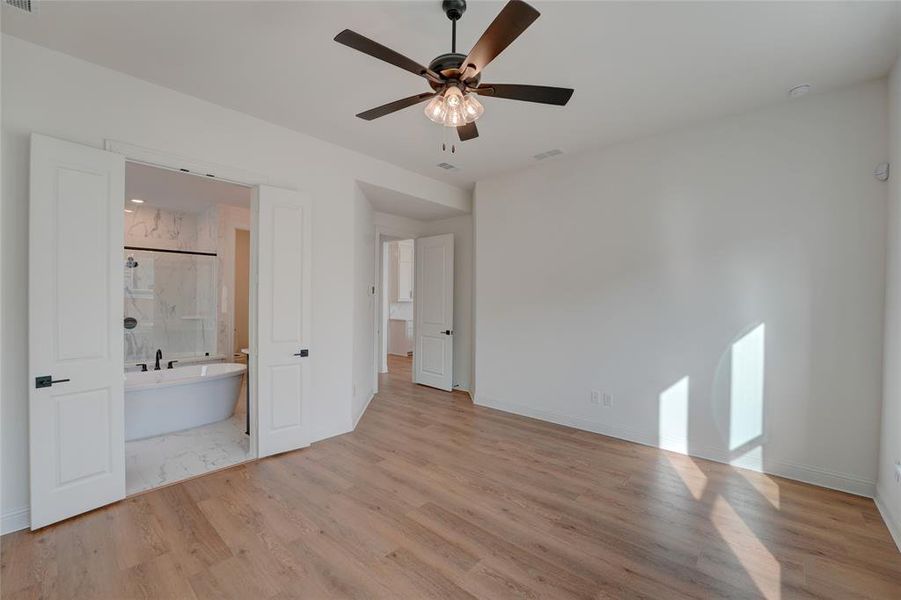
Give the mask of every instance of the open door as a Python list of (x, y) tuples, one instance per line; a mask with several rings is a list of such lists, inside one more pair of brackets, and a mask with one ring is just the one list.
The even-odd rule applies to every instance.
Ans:
[(414, 326), (415, 343), (414, 352), (414, 382), (448, 391), (453, 389), (453, 294), (454, 272), (454, 239), (452, 233), (415, 239)]
[(123, 305), (124, 181), (125, 159), (120, 155), (35, 134), (31, 139), (29, 271), (29, 393), (31, 524), (33, 530), (125, 497)]
[(306, 409), (310, 393), (311, 276), (311, 235), (310, 200), (297, 192), (260, 185), (255, 203), (257, 228), (252, 243), (256, 249), (258, 285), (256, 289), (256, 357), (251, 352), (251, 360), (255, 362), (255, 371), (257, 407), (256, 424), (259, 458), (307, 446), (310, 442)]

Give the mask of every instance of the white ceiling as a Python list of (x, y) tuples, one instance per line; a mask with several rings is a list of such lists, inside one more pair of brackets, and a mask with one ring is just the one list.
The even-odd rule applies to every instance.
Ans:
[[(563, 85), (577, 90), (566, 108), (487, 98), (478, 139), (461, 145), (454, 155), (440, 151), (444, 129), (427, 121), (418, 106), (369, 123), (353, 117), (357, 112), (428, 89), (422, 79), (333, 42), (333, 36), (348, 27), (423, 63), (450, 49), (450, 27), (437, 0), (410, 2), (59, 2), (41, 0), (37, 16), (3, 6), (3, 30), (8, 33), (398, 164), (438, 179), (467, 187), (477, 180), (531, 164), (534, 155), (557, 147), (569, 154), (711, 118), (786, 100), (786, 89), (804, 81), (814, 86), (814, 93), (884, 76), (898, 55), (901, 24), (898, 2), (533, 2), (543, 15), (483, 72), (484, 82)], [(466, 52), (499, 10), (502, 2), (472, 2), (458, 29), (458, 47)], [(446, 160), (460, 169), (448, 172), (435, 166)]]
[(441, 204), (386, 188), (362, 182), (358, 182), (359, 187), (375, 211), (396, 215), (423, 221), (430, 221), (467, 214), (467, 212), (453, 207)]
[(214, 206), (227, 205), (249, 208), (253, 191), (247, 187), (174, 171), (128, 162), (126, 166), (125, 186), (126, 190), (125, 207), (134, 209), (135, 205), (130, 201), (134, 198), (144, 200), (143, 207), (159, 208), (189, 213), (201, 213)]

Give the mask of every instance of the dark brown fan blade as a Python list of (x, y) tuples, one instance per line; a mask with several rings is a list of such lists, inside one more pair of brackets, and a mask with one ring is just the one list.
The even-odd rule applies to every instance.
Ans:
[(360, 113), (355, 116), (365, 120), (370, 121), (405, 108), (418, 104), (436, 95), (435, 92), (427, 92), (391, 102), (383, 105)]
[(461, 141), (467, 141), (476, 138), (479, 134), (475, 122), (470, 123), (456, 128)]
[(464, 79), (469, 80), (482, 70), (508, 46), (540, 16), (539, 12), (529, 5), (521, 0), (511, 0), (504, 7), (470, 51), (461, 68), (465, 68)]
[(440, 77), (426, 67), (404, 56), (399, 53), (353, 31), (347, 29), (335, 36), (334, 40), (337, 42), (381, 60), (423, 77), (430, 76), (440, 81)]
[(574, 89), (543, 86), (512, 84), (495, 84), (490, 83), (479, 85), (479, 87), (471, 90), (479, 94), (493, 97), (532, 102), (550, 104), (563, 106), (567, 104), (574, 91)]

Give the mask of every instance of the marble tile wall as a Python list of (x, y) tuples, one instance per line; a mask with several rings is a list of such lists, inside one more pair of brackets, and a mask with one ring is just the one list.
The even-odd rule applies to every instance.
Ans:
[[(217, 354), (218, 341), (217, 308), (219, 264), (216, 257), (141, 251), (123, 251), (123, 266), (125, 273), (125, 316), (137, 319), (137, 327), (125, 331), (125, 364), (153, 361), (156, 349), (162, 349), (165, 360)], [(201, 214), (176, 212), (142, 205), (126, 216), (125, 245), (129, 246), (212, 252), (217, 252), (218, 228), (218, 213), (215, 207)], [(126, 267), (129, 255), (138, 263), (134, 268)]]

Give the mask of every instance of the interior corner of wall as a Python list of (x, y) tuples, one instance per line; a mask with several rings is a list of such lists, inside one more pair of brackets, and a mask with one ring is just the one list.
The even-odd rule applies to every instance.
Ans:
[(896, 510), (894, 510), (891, 503), (884, 493), (881, 492), (881, 486), (877, 486), (874, 501), (880, 514), (894, 541), (900, 552), (901, 550), (901, 517)]

